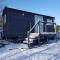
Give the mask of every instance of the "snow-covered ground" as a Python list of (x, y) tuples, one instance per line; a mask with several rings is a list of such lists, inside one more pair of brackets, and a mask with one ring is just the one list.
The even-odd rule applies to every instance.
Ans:
[[(0, 48), (0, 60), (60, 60), (60, 41), (57, 41), (58, 42), (54, 41), (52, 42), (50, 41), (49, 43), (36, 48), (37, 47), (30, 49), (27, 48), (27, 45), (24, 44), (13, 44), (13, 43), (11, 43), (2, 48)], [(51, 43), (50, 42), (51, 42)]]

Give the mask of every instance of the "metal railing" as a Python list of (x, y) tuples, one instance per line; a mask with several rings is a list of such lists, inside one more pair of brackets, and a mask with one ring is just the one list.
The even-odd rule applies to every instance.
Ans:
[(38, 25), (39, 25), (39, 34), (40, 32), (40, 21), (39, 21), (27, 32), (28, 42), (28, 46), (30, 49), (29, 37), (30, 34), (33, 29)]
[[(39, 21), (27, 32), (28, 42), (28, 47), (30, 48), (29, 40), (29, 36), (32, 30), (38, 25), (39, 27), (39, 34), (42, 34), (43, 33), (44, 34), (45, 33), (46, 35), (46, 29), (45, 27), (45, 32), (43, 32), (41, 33), (40, 30), (40, 23), (46, 23), (43, 21)], [(52, 22), (46, 22), (54, 25), (55, 25), (55, 31), (54, 31), (56, 35), (56, 23)], [(40, 44), (40, 40), (39, 42), (40, 38), (38, 36), (38, 41)], [(47, 33), (50, 34), (50, 32)], [(46, 25), (45, 26), (46, 28)]]

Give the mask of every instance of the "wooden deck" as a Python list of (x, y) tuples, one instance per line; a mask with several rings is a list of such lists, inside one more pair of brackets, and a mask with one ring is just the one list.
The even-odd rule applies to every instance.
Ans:
[(42, 32), (39, 34), (56, 34), (56, 32)]

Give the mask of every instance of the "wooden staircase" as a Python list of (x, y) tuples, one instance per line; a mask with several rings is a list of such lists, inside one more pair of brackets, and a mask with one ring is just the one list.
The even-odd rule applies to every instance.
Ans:
[[(39, 34), (40, 36), (40, 21), (41, 23), (40, 19), (36, 24), (34, 24), (32, 28), (31, 27), (29, 31), (27, 31), (27, 39), (26, 37), (25, 41), (23, 41), (24, 44), (28, 44), (28, 47), (29, 49), (31, 45), (40, 44), (40, 39)], [(31, 33), (33, 29), (37, 26), (39, 25), (39, 33), (33, 32), (35, 33)], [(42, 21), (42, 23), (43, 23), (43, 22)]]
[(33, 41), (37, 39), (39, 35), (39, 33), (30, 33), (29, 38), (29, 43), (28, 41), (28, 37), (24, 39), (26, 40), (23, 41), (24, 44), (29, 44), (27, 43), (32, 44), (33, 42)]
[(34, 46), (39, 45), (39, 46), (45, 43), (47, 43), (47, 37), (44, 35), (37, 33), (30, 33), (29, 38), (28, 37), (24, 39), (26, 40), (23, 41), (23, 43), (28, 45), (29, 48)]
[[(48, 34), (56, 34), (56, 29), (55, 32), (51, 33), (53, 32), (49, 32), (49, 33), (45, 31), (46, 32), (41, 32), (40, 29), (40, 23), (44, 23), (44, 20), (43, 22), (39, 21), (34, 25), (33, 26), (28, 32), (27, 30), (27, 39), (26, 37), (25, 41), (23, 41), (24, 44), (28, 44), (29, 49), (32, 44), (36, 44), (36, 43), (40, 45), (41, 44), (46, 43), (44, 42), (48, 42)], [(35, 33), (31, 33), (33, 29), (37, 26), (39, 25), (39, 33), (33, 32)], [(55, 25), (57, 24), (53, 23), (51, 24), (55, 24)], [(49, 22), (48, 22), (46, 23), (51, 23)]]

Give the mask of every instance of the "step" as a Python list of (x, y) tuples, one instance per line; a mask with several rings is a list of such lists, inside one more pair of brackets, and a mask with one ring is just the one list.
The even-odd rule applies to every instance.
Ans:
[[(29, 43), (34, 43), (32, 42), (37, 39), (33, 38), (35, 39), (31, 38), (29, 39)], [(22, 42), (24, 43), (28, 43), (28, 39), (27, 37), (25, 41)]]
[[(22, 42), (24, 43), (28, 43), (28, 38), (27, 38)], [(35, 39), (30, 38), (29, 41), (29, 43), (33, 43), (33, 40)]]
[[(26, 40), (22, 42), (25, 44), (28, 44), (28, 41)], [(29, 41), (29, 43), (33, 43), (33, 41)]]
[[(35, 38), (29, 38), (29, 41), (37, 40)], [(26, 38), (24, 39), (28, 41), (28, 38)]]
[[(35, 38), (39, 36), (39, 33), (30, 33), (29, 38), (29, 43), (34, 43), (32, 42), (37, 39)], [(24, 39), (26, 40), (24, 41), (23, 42), (23, 43), (28, 44), (28, 37)]]
[(34, 38), (39, 36), (39, 33), (30, 33), (29, 39), (30, 38)]

